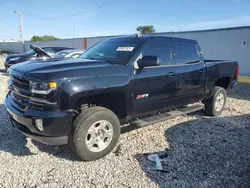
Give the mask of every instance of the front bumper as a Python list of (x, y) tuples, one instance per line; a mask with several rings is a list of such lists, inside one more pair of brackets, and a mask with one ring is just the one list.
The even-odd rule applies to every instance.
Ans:
[(10, 116), (9, 115), (9, 119), (12, 125), (16, 127), (21, 133), (25, 135), (25, 136), (40, 142), (49, 145), (63, 145), (68, 143), (68, 136), (52, 137), (44, 136), (37, 134), (36, 134), (32, 132), (26, 127), (16, 121)]
[[(67, 111), (41, 111), (32, 109), (28, 109), (26, 112), (22, 112), (15, 108), (14, 102), (10, 96), (11, 95), (7, 95), (5, 100), (5, 104), (7, 108), (8, 113), (11, 124), (18, 128), (24, 135), (31, 138), (43, 143), (51, 145), (58, 145), (67, 144), (73, 118), (73, 112)], [(35, 119), (43, 119), (43, 131), (38, 130), (35, 125)]]

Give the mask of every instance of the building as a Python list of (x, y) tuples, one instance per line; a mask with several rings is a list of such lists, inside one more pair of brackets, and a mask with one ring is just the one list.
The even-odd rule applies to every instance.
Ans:
[[(153, 35), (160, 35), (176, 37), (184, 38), (193, 39), (198, 41), (202, 49), (203, 54), (206, 59), (218, 59), (235, 60), (239, 62), (241, 70), (241, 75), (245, 75), (250, 76), (250, 26), (242, 26), (244, 27), (223, 28), (219, 29), (203, 30), (194, 31), (172, 32), (156, 33)], [(36, 45), (45, 46), (60, 46), (80, 48), (88, 49), (95, 44), (103, 40), (114, 36), (106, 36), (104, 37), (91, 37), (85, 38), (65, 39), (54, 41), (49, 41), (35, 42)], [(0, 50), (12, 50), (17, 52), (22, 51), (27, 51), (30, 44), (34, 44), (34, 42), (26, 42), (23, 44), (16, 42), (0, 42)]]
[(0, 40), (0, 43), (9, 42), (19, 42), (16, 40), (11, 40), (13, 39), (9, 40)]
[[(193, 39), (198, 41), (201, 47), (205, 59), (212, 59), (217, 60), (215, 59), (235, 60), (239, 62), (241, 71), (240, 75), (245, 75), (250, 76), (250, 26), (246, 26), (242, 27), (224, 28), (219, 29), (203, 30), (194, 31), (172, 32), (156, 33), (153, 35), (162, 35), (166, 36)], [(88, 48), (100, 41), (110, 37), (94, 37), (90, 38), (87, 38), (87, 46)]]

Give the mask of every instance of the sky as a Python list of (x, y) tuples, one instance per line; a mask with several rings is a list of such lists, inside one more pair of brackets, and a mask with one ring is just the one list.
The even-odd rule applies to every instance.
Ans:
[[(61, 38), (83, 37), (132, 34), (136, 33), (136, 28), (141, 25), (153, 25), (157, 33), (158, 32), (195, 30), (229, 27), (242, 26), (250, 26), (250, 0), (115, 0), (44, 0), (40, 1), (32, 0), (0, 0), (0, 40), (19, 39), (19, 15), (14, 13), (14, 10), (23, 12), (24, 39), (29, 41), (33, 35), (52, 35)], [(75, 24), (75, 33), (73, 30)]]

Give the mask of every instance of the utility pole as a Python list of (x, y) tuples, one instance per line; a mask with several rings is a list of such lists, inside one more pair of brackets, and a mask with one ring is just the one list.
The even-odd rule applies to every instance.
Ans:
[(23, 29), (23, 23), (22, 16), (22, 12), (16, 11), (13, 12), (19, 14), (20, 18), (20, 26), (19, 37), (20, 41), (24, 44), (24, 40)]
[(72, 47), (74, 47), (74, 43), (75, 33), (75, 21), (73, 24), (73, 39), (72, 37), (73, 41), (71, 42), (73, 42)]
[(74, 40), (75, 32), (75, 21), (73, 24), (73, 38)]

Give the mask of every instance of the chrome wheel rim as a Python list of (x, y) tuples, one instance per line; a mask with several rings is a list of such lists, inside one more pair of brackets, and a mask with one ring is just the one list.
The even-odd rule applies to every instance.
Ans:
[(216, 111), (220, 111), (223, 107), (225, 99), (223, 94), (221, 93), (217, 95), (215, 103), (215, 107)]
[(88, 149), (93, 152), (98, 152), (102, 151), (106, 148), (107, 148), (111, 141), (113, 137), (113, 133), (114, 134), (112, 125), (109, 121), (105, 120), (102, 120), (95, 122), (89, 129), (86, 135), (86, 144)]

